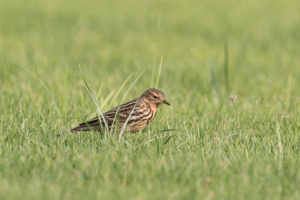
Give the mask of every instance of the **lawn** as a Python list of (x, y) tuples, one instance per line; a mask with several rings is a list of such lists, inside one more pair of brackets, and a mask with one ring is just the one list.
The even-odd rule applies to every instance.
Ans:
[[(64, 1), (54, 0), (0, 0), (0, 199), (71, 199), (278, 199), (300, 199), (300, 123), (299, 119), (300, 105), (300, 1), (292, 0), (215, 1), (147, 0)], [(69, 133), (70, 129), (79, 123), (96, 115), (97, 109), (92, 97), (88, 92), (84, 79), (97, 98), (103, 112), (123, 102), (135, 98), (151, 86), (163, 90), (171, 106), (160, 106), (155, 120), (144, 130), (136, 134), (125, 134), (120, 139), (113, 135), (94, 132)]]

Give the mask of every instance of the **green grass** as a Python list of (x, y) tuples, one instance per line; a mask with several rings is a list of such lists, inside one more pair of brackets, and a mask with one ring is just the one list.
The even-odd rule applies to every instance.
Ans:
[[(281, 1), (216, 1), (144, 0), (68, 1), (48, 0), (42, 1), (0, 0), (0, 199), (158, 199), (300, 199), (300, 193), (300, 93), (300, 36), (300, 2), (295, 0)], [(158, 115), (148, 128), (137, 134), (123, 134), (121, 139), (108, 135), (103, 137), (97, 132), (69, 133), (70, 128), (97, 114), (97, 107), (88, 93), (82, 77), (87, 81), (103, 112), (117, 105), (126, 94), (124, 101), (137, 97), (145, 90), (156, 85), (164, 92), (171, 106), (160, 106)], [(137, 76), (144, 71), (136, 84), (126, 92)], [(117, 95), (124, 82), (124, 89)], [(165, 128), (175, 130), (162, 132)]]

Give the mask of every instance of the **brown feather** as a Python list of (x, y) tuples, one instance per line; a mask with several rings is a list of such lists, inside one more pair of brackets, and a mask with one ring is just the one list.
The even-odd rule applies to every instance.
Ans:
[(164, 103), (168, 101), (166, 101), (163, 93), (159, 90), (152, 88), (145, 92), (137, 99), (132, 100), (128, 102), (114, 108), (104, 113), (103, 114), (105, 121), (103, 119), (102, 117), (96, 117), (86, 122), (79, 124), (79, 126), (75, 128), (71, 129), (71, 132), (86, 131), (92, 130), (96, 130), (100, 131), (101, 127), (105, 128), (105, 122), (106, 122), (107, 127), (109, 130), (114, 129), (118, 119), (119, 126), (117, 130), (120, 130), (130, 115), (125, 131), (136, 132), (146, 127), (154, 118), (156, 114), (157, 108), (160, 103)]

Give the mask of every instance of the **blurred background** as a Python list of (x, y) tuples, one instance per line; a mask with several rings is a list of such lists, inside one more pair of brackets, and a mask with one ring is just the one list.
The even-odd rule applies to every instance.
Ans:
[[(300, 74), (298, 45), (300, 32), (299, 17), (299, 1), (254, 1), (248, 2), (226, 1), (190, 1), (186, 2), (165, 0), (159, 1), (116, 1), (37, 1), (33, 0), (25, 2), (20, 0), (9, 1), (4, 0), (0, 1), (0, 54), (1, 80), (2, 90), (6, 88), (17, 93), (21, 86), (36, 91), (40, 85), (27, 72), (33, 73), (46, 83), (57, 99), (63, 98), (67, 99), (81, 92), (79, 66), (80, 65), (85, 76), (96, 90), (103, 81), (104, 85), (104, 94), (117, 89), (132, 72), (137, 73), (145, 69), (145, 73), (132, 92), (136, 95), (151, 86), (152, 72), (156, 76), (162, 58), (162, 70), (159, 87), (166, 91), (168, 95), (185, 93), (198, 92), (205, 96), (210, 96), (212, 89), (212, 79), (216, 79), (217, 86), (221, 91), (226, 81), (230, 91), (246, 97), (268, 96), (283, 93), (287, 86), (289, 79), (295, 86), (299, 79)], [(228, 52), (227, 59), (224, 48), (224, 43)], [(224, 64), (228, 69), (224, 77)]]

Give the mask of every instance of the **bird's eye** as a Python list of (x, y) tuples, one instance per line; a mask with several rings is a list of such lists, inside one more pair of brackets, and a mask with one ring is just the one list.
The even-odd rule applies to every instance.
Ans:
[(153, 95), (154, 100), (155, 99), (158, 99), (158, 96)]

